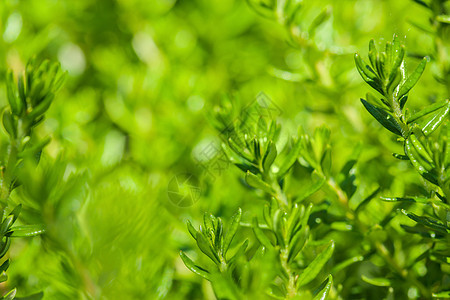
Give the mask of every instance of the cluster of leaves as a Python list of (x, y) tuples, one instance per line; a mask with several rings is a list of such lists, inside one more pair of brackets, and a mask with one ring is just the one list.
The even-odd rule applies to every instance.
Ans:
[[(31, 60), (27, 65), (23, 75), (19, 76), (17, 84), (11, 69), (7, 75), (7, 92), (8, 106), (4, 109), (2, 117), (3, 125), (9, 137), (9, 143), (3, 155), (1, 165), (1, 194), (0, 199), (2, 215), (1, 219), (0, 234), (1, 245), (0, 258), (4, 258), (10, 247), (12, 237), (29, 237), (38, 235), (44, 232), (44, 227), (40, 225), (31, 225), (13, 226), (18, 219), (22, 208), (21, 204), (17, 205), (8, 215), (7, 210), (12, 203), (10, 196), (14, 189), (22, 184), (19, 178), (19, 173), (24, 169), (24, 165), (27, 160), (39, 161), (42, 150), (49, 140), (36, 138), (33, 133), (33, 129), (44, 119), (44, 115), (52, 103), (56, 92), (61, 86), (64, 80), (64, 74), (57, 63), (50, 65), (48, 61), (38, 64), (35, 60)], [(1, 282), (7, 281), (6, 272), (11, 262), (8, 258), (1, 266)], [(2, 299), (15, 299), (16, 291), (15, 289), (4, 295)], [(38, 293), (26, 299), (42, 299), (42, 294)]]
[(432, 58), (437, 62), (437, 72), (435, 72), (435, 77), (438, 82), (444, 85), (448, 93), (450, 93), (450, 58), (448, 37), (450, 33), (450, 19), (449, 15), (450, 9), (446, 0), (433, 0), (429, 1), (417, 0), (412, 0), (425, 9), (430, 16), (428, 25), (424, 25), (413, 22), (410, 23), (420, 30), (433, 37), (434, 43), (434, 48), (431, 54)]
[[(304, 59), (304, 69), (300, 72), (290, 72), (277, 67), (270, 68), (270, 73), (279, 78), (290, 81), (299, 82), (312, 82), (329, 92), (336, 92), (335, 88), (336, 84), (339, 80), (329, 67), (330, 57), (338, 57), (348, 51), (334, 45), (329, 41), (334, 39), (332, 30), (329, 30), (329, 25), (332, 14), (332, 5), (327, 5), (318, 12), (316, 7), (311, 7), (310, 3), (304, 1), (290, 0), (275, 0), (271, 1), (255, 0), (247, 0), (248, 4), (255, 12), (264, 17), (273, 20), (279, 24), (284, 30), (288, 44), (299, 51), (298, 55)], [(321, 34), (317, 33), (321, 30)]]
[[(443, 100), (441, 88), (448, 90), (449, 50), (448, 0), (399, 1), (348, 1), (332, 0), (296, 1), (248, 0), (251, 7), (282, 26), (260, 19), (243, 2), (230, 1), (154, 1), (150, 7), (145, 0), (119, 1), (61, 1), (43, 0), (0, 2), (0, 80), (7, 82), (6, 67), (17, 69), (31, 55), (58, 58), (71, 77), (63, 93), (66, 101), (53, 103), (42, 126), (33, 127), (25, 149), (33, 153), (17, 156), (17, 167), (8, 172), (12, 190), (5, 216), (20, 203), (24, 205), (18, 221), (26, 224), (45, 223), (46, 233), (40, 239), (21, 239), (11, 245), (12, 268), (3, 291), (17, 287), (19, 296), (45, 289), (44, 299), (128, 299), (215, 299), (207, 281), (186, 271), (177, 253), (180, 248), (206, 271), (218, 295), (259, 299), (287, 296), (288, 276), (282, 265), (281, 253), (287, 249), (295, 256), (294, 238), (301, 238), (309, 227), (305, 245), (287, 265), (299, 277), (333, 239), (333, 256), (314, 281), (298, 288), (299, 297), (307, 298), (330, 284), (329, 299), (404, 299), (442, 295), (449, 289), (443, 222), (446, 210), (442, 210), (444, 190), (426, 179), (424, 185), (407, 160), (393, 160), (384, 149), (392, 147), (401, 154), (404, 139), (396, 147), (390, 135), (372, 128), (354, 102), (360, 95), (361, 83), (350, 56), (371, 36), (408, 35), (408, 58), (430, 56), (425, 73), (406, 106), (413, 108)], [(224, 139), (228, 156), (245, 172), (235, 181), (237, 170), (227, 172), (206, 189), (194, 207), (180, 209), (167, 200), (167, 183), (177, 171), (195, 172), (188, 152), (194, 153), (212, 134), (203, 117), (209, 101), (225, 91), (233, 90), (247, 100), (263, 89), (286, 111), (278, 121), (281, 130), (268, 153), (266, 140), (259, 138), (259, 151), (253, 150), (253, 132), (247, 140), (241, 131), (233, 144)], [(229, 265), (226, 274), (206, 255), (195, 255), (189, 235), (185, 233), (185, 217), (198, 221), (205, 210), (226, 219), (242, 206), (241, 223), (227, 253), (222, 256)], [(331, 130), (320, 128), (312, 135), (299, 132), (299, 139), (286, 139), (300, 123), (308, 133), (325, 122)], [(421, 161), (428, 179), (436, 176), (437, 166)], [(12, 134), (26, 118), (15, 116), (7, 123)], [(202, 228), (211, 247), (222, 253), (207, 233), (221, 228), (216, 222), (209, 231)], [(445, 126), (444, 121), (426, 140), (438, 141)], [(10, 134), (0, 137), (7, 162)], [(38, 138), (52, 133), (52, 142), (45, 148), (38, 146), (47, 140)], [(419, 26), (420, 32), (398, 21), (406, 19)], [(234, 255), (247, 238), (249, 243), (242, 255)], [(291, 154), (293, 163), (282, 177), (282, 172)], [(375, 201), (381, 193), (392, 202)], [(425, 224), (409, 219), (405, 214), (422, 219)], [(38, 108), (27, 101), (26, 112)], [(431, 74), (443, 85), (433, 85)], [(236, 144), (245, 155), (235, 153)], [(279, 41), (287, 36), (289, 46)], [(331, 273), (333, 284), (324, 279)], [(253, 228), (260, 228), (259, 239)]]
[[(205, 213), (203, 227), (201, 225), (198, 232), (189, 221), (188, 228), (190, 233), (195, 240), (199, 249), (213, 261), (216, 268), (209, 271), (197, 265), (184, 253), (180, 251), (180, 256), (185, 264), (190, 270), (217, 285), (227, 287), (227, 282), (232, 282), (233, 275), (233, 271), (236, 267), (235, 265), (238, 257), (244, 253), (248, 246), (248, 239), (243, 243), (231, 257), (227, 258), (227, 254), (233, 239), (238, 229), (243, 211), (239, 210), (232, 218), (226, 232), (221, 218), (217, 218), (210, 214)], [(217, 288), (219, 298), (234, 299), (239, 299), (240, 295), (238, 290), (225, 289)]]
[[(227, 131), (223, 136), (223, 149), (231, 161), (244, 172), (247, 187), (262, 192), (267, 202), (257, 215), (262, 216), (261, 220), (254, 216), (250, 225), (254, 234), (253, 239), (261, 254), (256, 257), (247, 253), (256, 251), (252, 249), (246, 252), (248, 240), (240, 246), (236, 253), (245, 254), (253, 260), (263, 259), (271, 262), (274, 273), (271, 278), (263, 288), (267, 296), (278, 299), (292, 299), (300, 297), (323, 299), (329, 294), (332, 284), (332, 275), (328, 276), (322, 284), (321, 289), (314, 291), (318, 285), (311, 285), (322, 277), (322, 272), (334, 250), (334, 241), (313, 241), (308, 223), (313, 207), (312, 203), (306, 205), (301, 202), (319, 189), (325, 181), (325, 173), (329, 171), (330, 160), (328, 143), (329, 131), (323, 128), (316, 131), (314, 142), (305, 134), (301, 138), (292, 140), (292, 145), (285, 145), (284, 150), (279, 151), (281, 127), (273, 120), (268, 121), (263, 116), (252, 118), (258, 115), (258, 109), (252, 106), (243, 119), (233, 122), (231, 127), (226, 124), (232, 112), (225, 109), (217, 110), (216, 123), (220, 131)], [(225, 244), (222, 240), (222, 227), (220, 219), (205, 215), (204, 225), (206, 229), (201, 229), (198, 233), (188, 222), (188, 229), (197, 242), (198, 247), (216, 263), (218, 269), (223, 272), (229, 269), (223, 255), (226, 251), (238, 227), (241, 216), (240, 212), (233, 218)], [(315, 183), (299, 190), (296, 196), (286, 194), (286, 177), (301, 153), (305, 153), (304, 158), (306, 162), (318, 168), (312, 176)], [(195, 265), (182, 253), (185, 264), (194, 272), (210, 280), (213, 284), (216, 295), (220, 298), (231, 298), (224, 295), (224, 285), (217, 285), (215, 279), (205, 274), (205, 270)], [(252, 275), (234, 274), (235, 285), (242, 287), (241, 279)], [(309, 262), (309, 251), (314, 252), (317, 256)], [(234, 264), (243, 262), (230, 259)], [(253, 272), (265, 272), (262, 270), (253, 270)], [(250, 294), (244, 288), (243, 294)], [(233, 265), (232, 270), (240, 269)]]
[[(251, 0), (247, 0), (248, 4), (257, 12), (263, 16), (274, 19), (279, 23), (284, 26), (289, 36), (290, 40), (294, 46), (301, 47), (310, 46), (315, 44), (313, 39), (317, 29), (321, 25), (329, 19), (331, 15), (331, 7), (329, 6), (325, 7), (320, 13), (314, 16), (309, 24), (304, 24), (301, 19), (306, 19), (304, 9), (305, 4), (301, 1), (290, 0), (286, 1), (281, 1), (275, 0), (271, 1)], [(308, 10), (306, 14), (313, 15)]]
[[(216, 111), (215, 127), (222, 133), (226, 133), (223, 139), (224, 151), (231, 162), (244, 172), (247, 187), (262, 192), (261, 196), (268, 201), (262, 213), (263, 222), (254, 217), (250, 226), (253, 230), (254, 236), (264, 250), (277, 258), (274, 263), (278, 272), (267, 291), (268, 296), (280, 299), (289, 299), (305, 295), (301, 287), (311, 282), (321, 271), (333, 253), (334, 243), (325, 240), (311, 241), (310, 225), (320, 216), (329, 224), (328, 235), (337, 230), (343, 234), (349, 231), (362, 237), (361, 244), (352, 247), (359, 255), (342, 259), (332, 271), (339, 272), (355, 263), (373, 259), (381, 259), (387, 268), (383, 277), (372, 277), (362, 274), (361, 280), (373, 286), (389, 287), (388, 297), (405, 294), (413, 287), (424, 297), (443, 297), (448, 294), (444, 277), (440, 276), (445, 270), (449, 256), (448, 197), (449, 183), (448, 131), (449, 99), (431, 105), (411, 115), (405, 105), (410, 91), (418, 81), (426, 66), (426, 57), (411, 74), (406, 75), (405, 49), (396, 35), (392, 42), (387, 43), (384, 51), (378, 51), (373, 40), (369, 44), (369, 65), (356, 53), (355, 58), (357, 69), (364, 80), (376, 91), (377, 95), (368, 93), (366, 99), (360, 99), (364, 106), (375, 119), (388, 130), (397, 135), (403, 144), (404, 154), (394, 153), (394, 157), (403, 160), (408, 160), (427, 182), (428, 197), (381, 197), (386, 202), (399, 202), (379, 223), (363, 219), (369, 205), (379, 192), (378, 188), (372, 191), (354, 207), (350, 204), (356, 192), (354, 168), (361, 149), (357, 148), (337, 176), (333, 176), (331, 160), (330, 131), (324, 127), (317, 129), (312, 137), (299, 130), (301, 137), (283, 145), (279, 140), (281, 129), (274, 119), (268, 121), (262, 117), (255, 119), (248, 112), (238, 121), (232, 122), (236, 113), (232, 105)], [(427, 250), (404, 265), (392, 258), (391, 248), (397, 237), (393, 234), (391, 221), (396, 217), (398, 210), (418, 224), (413, 227), (401, 225), (406, 232), (418, 234), (423, 237)], [(311, 244), (328, 245), (305, 269), (299, 268), (303, 250), (307, 241)], [(429, 284), (423, 284), (417, 272), (413, 270), (417, 264), (422, 264), (424, 259), (433, 263), (429, 270), (438, 270), (437, 274), (428, 280)], [(420, 216), (406, 209), (412, 203), (421, 203), (431, 206), (433, 215)], [(312, 205), (312, 195), (320, 189), (334, 199), (335, 204), (322, 200), (320, 205)], [(304, 168), (310, 179), (305, 187), (299, 189), (296, 168)], [(323, 283), (325, 287), (315, 296), (326, 297), (332, 288), (332, 275)], [(209, 278), (219, 299), (224, 286), (214, 286), (214, 278)], [(186, 265), (194, 264), (184, 258)], [(290, 190), (295, 185), (295, 194)], [(306, 207), (301, 202), (310, 202)]]
[[(398, 159), (410, 161), (416, 170), (428, 183), (429, 195), (415, 195), (415, 197), (390, 197), (382, 198), (386, 201), (410, 201), (424, 204), (433, 208), (431, 215), (420, 216), (402, 209), (404, 214), (416, 223), (414, 227), (402, 225), (405, 231), (423, 236), (425, 244), (431, 245), (420, 259), (426, 258), (446, 266), (450, 255), (449, 239), (450, 235), (449, 211), (450, 188), (449, 119), (450, 103), (449, 99), (433, 104), (411, 115), (405, 107), (409, 92), (417, 82), (425, 69), (426, 59), (425, 57), (417, 68), (407, 77), (404, 59), (405, 51), (396, 36), (392, 43), (386, 43), (385, 52), (377, 51), (373, 39), (369, 45), (369, 65), (357, 54), (355, 56), (356, 66), (363, 79), (378, 92), (378, 96), (367, 93), (367, 100), (361, 99), (364, 106), (373, 117), (388, 130), (399, 136), (404, 148), (404, 154), (392, 154)], [(448, 295), (448, 291), (441, 291), (445, 286), (443, 279), (438, 279), (437, 297)]]

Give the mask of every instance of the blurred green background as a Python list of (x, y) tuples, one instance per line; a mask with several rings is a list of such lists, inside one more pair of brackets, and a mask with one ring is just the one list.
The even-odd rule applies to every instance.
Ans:
[[(189, 219), (198, 224), (204, 211), (227, 218), (241, 206), (245, 214), (261, 203), (238, 181), (240, 173), (231, 166), (213, 180), (205, 177), (196, 160), (200, 152), (219, 137), (209, 121), (213, 108), (228, 95), (239, 98), (243, 105), (252, 102), (258, 93), (263, 92), (283, 111), (278, 118), (288, 133), (295, 134), (299, 124), (308, 132), (323, 124), (331, 128), (333, 149), (333, 170), (340, 170), (358, 143), (364, 144), (358, 170), (359, 189), (355, 201), (361, 200), (365, 192), (379, 185), (385, 194), (402, 195), (419, 191), (420, 178), (406, 162), (393, 160), (390, 153), (402, 151), (400, 147), (361, 106), (358, 99), (368, 90), (354, 68), (353, 53), (359, 52), (366, 56), (368, 41), (372, 38), (383, 43), (397, 33), (411, 54), (408, 60), (412, 69), (419, 62), (417, 58), (433, 52), (433, 41), (429, 35), (417, 29), (412, 23), (428, 26), (428, 11), (411, 1), (365, 0), (306, 1), (301, 21), (306, 27), (325, 6), (330, 9), (331, 17), (316, 30), (315, 39), (319, 50), (313, 51), (292, 47), (282, 26), (273, 20), (260, 16), (245, 1), (229, 0), (22, 0), (1, 0), (0, 5), (0, 79), (4, 82), (5, 71), (10, 68), (19, 74), (30, 57), (59, 61), (69, 77), (38, 131), (41, 137), (52, 136), (52, 141), (46, 149), (39, 167), (28, 179), (29, 183), (12, 194), (13, 201), (24, 203), (26, 220), (38, 220), (47, 224), (48, 232), (41, 238), (15, 241), (12, 246), (9, 286), (18, 288), (19, 297), (43, 290), (45, 299), (214, 299), (210, 285), (185, 268), (178, 255), (180, 249), (188, 251), (195, 248), (184, 224)], [(185, 208), (172, 204), (167, 193), (168, 183), (178, 174), (188, 172), (200, 179), (201, 193), (195, 204)], [(409, 100), (411, 110), (445, 97), (445, 88), (436, 84), (433, 77), (437, 67), (430, 63)], [(6, 87), (0, 84), (0, 105), (6, 105)], [(338, 247), (354, 242), (349, 235)]]

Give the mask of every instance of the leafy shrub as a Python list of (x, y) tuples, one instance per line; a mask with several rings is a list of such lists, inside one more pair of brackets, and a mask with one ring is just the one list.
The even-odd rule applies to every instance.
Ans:
[(0, 2), (0, 96), (3, 133), (0, 137), (0, 278), (2, 299), (450, 299), (450, 175), (449, 171), (450, 5), (449, 0), (355, 1), (322, 0), (172, 1), (162, 0), (98, 1), (6, 0)]

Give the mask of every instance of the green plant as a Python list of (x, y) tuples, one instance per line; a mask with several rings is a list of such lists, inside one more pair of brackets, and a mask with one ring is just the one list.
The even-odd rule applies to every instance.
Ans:
[[(157, 0), (105, 1), (4, 0), (0, 2), (0, 107), (4, 107), (6, 134), (0, 134), (0, 175), (1, 225), (6, 229), (21, 205), (20, 214), (1, 241), (11, 241), (8, 252), (0, 259), (0, 265), (9, 258), (8, 280), (0, 284), (0, 297), (17, 287), (16, 299), (62, 299), (274, 299), (298, 298), (415, 300), (449, 298), (448, 207), (448, 124), (449, 72), (449, 30), (450, 0), (349, 0), (247, 0), (189, 1)], [(60, 61), (69, 76), (60, 95), (64, 101), (53, 101), (42, 120), (30, 114), (35, 106), (28, 102), (26, 113), (11, 113), (22, 111), (17, 79), (11, 84), (20, 102), (8, 103), (8, 88), (11, 78), (7, 69), (24, 70), (27, 58), (34, 55)], [(364, 106), (357, 101), (368, 89), (355, 67), (354, 52), (362, 50), (371, 36), (388, 42), (395, 32), (406, 46), (400, 68), (392, 83), (384, 84), (391, 70), (383, 60), (384, 45), (375, 42), (380, 63), (361, 56), (375, 73), (384, 95), (372, 88)], [(198, 178), (193, 205), (180, 207), (167, 196), (180, 172)], [(248, 116), (236, 99), (249, 100), (263, 90), (283, 112), (267, 118), (258, 106)], [(391, 102), (399, 92), (423, 57), (427, 57), (426, 68), (407, 96)], [(30, 239), (10, 238), (11, 228), (40, 223), (35, 229), (46, 229), (44, 234)], [(207, 117), (223, 93), (234, 95), (224, 100), (209, 127)], [(365, 107), (395, 133), (383, 129)], [(219, 152), (218, 135), (225, 149)], [(377, 64), (385, 72), (378, 74)]]
[(334, 46), (332, 47), (330, 42), (333, 38), (333, 32), (328, 31), (325, 35), (316, 36), (318, 30), (323, 28), (332, 16), (332, 8), (329, 4), (319, 11), (302, 1), (288, 0), (260, 1), (262, 0), (247, 0), (247, 2), (254, 11), (265, 18), (271, 19), (281, 25), (285, 33), (285, 38), (291, 47), (299, 50), (299, 56), (303, 58), (305, 63), (302, 72), (297, 72), (293, 73), (274, 67), (270, 69), (270, 73), (277, 77), (291, 81), (302, 82), (313, 82), (333, 93), (336, 79), (333, 75), (328, 67), (330, 56), (335, 57), (341, 55), (343, 51)]
[[(278, 151), (280, 127), (275, 120), (268, 120), (261, 116), (254, 118), (258, 113), (257, 105), (248, 109), (242, 119), (235, 121), (229, 126), (226, 121), (232, 119), (233, 111), (218, 109), (216, 117), (216, 125), (220, 132), (227, 131), (224, 135), (224, 150), (231, 162), (244, 172), (247, 186), (263, 193), (263, 198), (267, 202), (258, 214), (263, 217), (261, 221), (255, 215), (250, 225), (257, 243), (254, 247), (259, 244), (262, 251), (261, 255), (251, 260), (261, 259), (270, 261), (269, 267), (275, 271), (269, 277), (268, 286), (262, 286), (270, 297), (278, 299), (304, 299), (313, 297), (310, 282), (316, 282), (334, 251), (334, 241), (313, 241), (309, 233), (308, 223), (313, 205), (302, 205), (302, 201), (319, 189), (324, 182), (323, 173), (314, 174), (315, 184), (307, 187), (296, 195), (287, 195), (285, 189), (289, 171), (297, 160), (300, 151), (305, 145), (305, 138), (292, 140), (292, 145), (286, 144), (283, 151)], [(212, 259), (221, 273), (229, 272), (231, 264), (231, 269), (240, 269), (233, 264), (243, 263), (233, 257), (228, 264), (225, 256), (230, 242), (239, 226), (241, 215), (240, 209), (233, 219), (224, 241), (222, 221), (218, 218), (205, 214), (204, 227), (197, 231), (188, 223), (189, 231), (196, 241), (200, 250)], [(217, 284), (217, 279), (208, 272), (197, 266), (182, 253), (181, 255), (186, 265), (194, 272), (211, 281), (218, 298), (231, 298), (223, 291), (224, 285)], [(329, 147), (325, 145), (329, 132), (325, 128), (316, 132), (317, 145), (326, 146), (318, 150), (319, 162), (318, 169), (322, 172), (327, 172)], [(314, 299), (323, 299), (330, 292), (332, 284), (332, 275), (323, 282), (323, 288), (314, 294)], [(235, 253), (244, 254), (248, 244), (246, 240)], [(243, 275), (234, 275), (235, 280), (239, 282)], [(311, 252), (318, 256), (310, 260)], [(310, 158), (310, 162), (316, 162), (316, 157)], [(264, 270), (260, 269), (252, 272), (261, 272)]]
[[(24, 167), (24, 162), (29, 159), (39, 161), (41, 152), (50, 139), (40, 139), (34, 135), (34, 128), (43, 121), (45, 113), (51, 105), (56, 92), (61, 86), (64, 80), (64, 74), (57, 63), (50, 65), (48, 61), (38, 64), (33, 60), (28, 63), (24, 72), (18, 79), (17, 87), (12, 70), (7, 73), (7, 93), (8, 105), (3, 111), (2, 120), (4, 128), (9, 136), (9, 141), (6, 152), (2, 153), (0, 197), (2, 216), (0, 235), (1, 244), (0, 259), (6, 255), (13, 237), (29, 237), (38, 235), (44, 232), (43, 225), (31, 225), (13, 226), (18, 219), (22, 208), (21, 203), (8, 213), (11, 194), (15, 188), (24, 183), (19, 180), (19, 174)], [(0, 266), (2, 274), (1, 282), (7, 281), (6, 271), (10, 264), (9, 258)], [(1, 299), (14, 299), (16, 294), (15, 289), (5, 295)]]
[[(239, 118), (236, 104), (226, 104), (215, 111), (215, 119), (213, 123), (223, 139), (224, 150), (229, 160), (245, 173), (245, 185), (267, 201), (264, 209), (251, 218), (253, 222), (241, 222), (242, 226), (251, 228), (257, 241), (263, 248), (278, 272), (273, 274), (270, 287), (265, 289), (271, 297), (285, 299), (300, 297), (313, 297), (314, 292), (308, 291), (310, 281), (322, 272), (331, 256), (335, 245), (327, 241), (329, 234), (343, 239), (348, 235), (356, 235), (361, 238), (360, 242), (346, 248), (354, 255), (337, 258), (324, 288), (317, 296), (330, 296), (332, 276), (340, 276), (358, 263), (381, 260), (383, 273), (380, 277), (360, 275), (363, 282), (376, 287), (390, 287), (386, 296), (404, 295), (414, 288), (425, 298), (446, 296), (445, 277), (440, 276), (446, 269), (448, 252), (448, 205), (446, 196), (448, 187), (447, 128), (449, 108), (448, 100), (430, 106), (411, 116), (405, 107), (409, 92), (417, 82), (425, 67), (426, 59), (422, 61), (413, 73), (407, 77), (405, 70), (405, 50), (396, 36), (392, 42), (387, 44), (385, 51), (376, 51), (375, 42), (371, 40), (369, 54), (370, 64), (365, 63), (357, 53), (355, 57), (358, 70), (365, 81), (381, 95), (375, 96), (369, 93), (366, 98), (361, 100), (364, 106), (378, 122), (401, 139), (406, 154), (393, 154), (398, 159), (409, 160), (422, 177), (430, 183), (428, 200), (421, 196), (397, 198), (383, 197), (383, 201), (398, 203), (390, 212), (381, 202), (378, 209), (384, 216), (379, 222), (365, 218), (374, 209), (370, 204), (381, 188), (365, 188), (366, 196), (355, 204), (354, 197), (361, 197), (356, 192), (361, 181), (353, 173), (362, 149), (358, 146), (337, 174), (333, 171), (331, 159), (330, 130), (320, 126), (311, 137), (299, 129), (299, 138), (288, 141), (279, 139), (283, 128), (274, 121), (257, 114), (261, 111), (252, 107)], [(402, 236), (396, 233), (393, 220), (398, 216), (397, 211), (402, 211), (405, 215), (419, 224), (414, 227), (400, 224), (405, 231), (419, 233), (425, 239), (421, 241), (428, 249), (418, 255), (416, 249)], [(429, 269), (437, 274), (424, 284), (416, 270), (416, 265), (423, 265), (425, 259), (430, 261)], [(410, 203), (427, 203), (434, 216), (420, 216), (408, 210)], [(391, 246), (396, 243), (407, 253), (414, 253), (407, 263), (399, 263), (396, 258), (397, 250)], [(216, 283), (217, 279), (209, 277), (217, 296), (221, 294), (223, 286)], [(309, 251), (315, 248), (316, 258), (304, 264)], [(349, 292), (345, 280), (336, 287), (344, 294)], [(194, 270), (194, 263), (182, 255), (185, 262), (198, 275), (203, 269)], [(326, 224), (326, 228), (316, 225), (317, 220)], [(319, 190), (327, 198), (315, 197)], [(239, 276), (235, 276), (233, 284), (239, 285)], [(313, 237), (321, 237), (314, 241)]]
[(426, 25), (416, 21), (410, 21), (411, 24), (420, 30), (433, 38), (434, 46), (430, 54), (432, 61), (436, 63), (435, 74), (437, 81), (443, 85), (446, 90), (447, 94), (450, 94), (450, 47), (448, 37), (450, 33), (450, 9), (448, 5), (448, 1), (442, 0), (432, 0), (430, 1), (414, 0), (413, 1), (423, 7), (430, 16), (428, 19), (429, 23)]
[[(367, 110), (380, 124), (393, 133), (397, 135), (403, 144), (404, 154), (393, 153), (395, 158), (410, 161), (415, 170), (425, 179), (428, 193), (424, 195), (410, 195), (399, 197), (386, 197), (381, 199), (386, 201), (419, 203), (426, 206), (426, 214), (421, 216), (407, 210), (401, 210), (405, 215), (415, 222), (415, 226), (401, 225), (408, 232), (417, 234), (423, 237), (421, 242), (427, 245), (427, 249), (414, 263), (424, 259), (430, 260), (440, 265), (443, 272), (447, 272), (450, 253), (450, 221), (449, 217), (450, 178), (449, 135), (449, 119), (450, 103), (448, 99), (431, 105), (411, 115), (405, 105), (410, 91), (417, 83), (425, 68), (427, 58), (424, 58), (417, 68), (408, 76), (405, 71), (405, 49), (400, 43), (399, 39), (395, 36), (392, 43), (387, 42), (385, 51), (377, 51), (374, 40), (369, 43), (369, 58), (370, 64), (365, 62), (359, 54), (355, 55), (356, 66), (363, 79), (378, 92), (377, 96), (368, 93), (366, 99), (360, 99)], [(444, 290), (446, 285), (442, 277), (437, 276), (432, 284), (435, 297), (443, 297), (449, 293)], [(430, 297), (430, 292), (423, 286), (420, 291), (424, 297)]]

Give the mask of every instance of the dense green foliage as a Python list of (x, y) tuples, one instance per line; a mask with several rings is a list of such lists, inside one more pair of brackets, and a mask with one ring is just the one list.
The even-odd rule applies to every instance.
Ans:
[(203, 299), (450, 299), (450, 123), (450, 0), (246, 0), (183, 1), (169, 0), (58, 0), (0, 0), (0, 105), (1, 109), (0, 158), (0, 293), (6, 299)]

